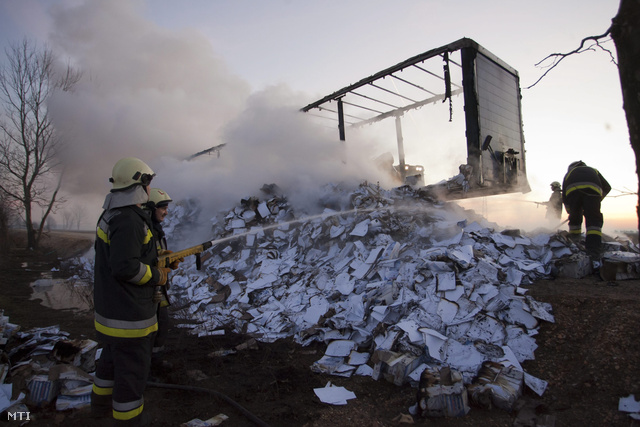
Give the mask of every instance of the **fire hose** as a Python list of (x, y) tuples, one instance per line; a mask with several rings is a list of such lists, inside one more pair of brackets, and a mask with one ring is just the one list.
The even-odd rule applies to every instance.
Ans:
[(210, 389), (200, 387), (154, 382), (147, 382), (147, 385), (152, 387), (170, 389), (175, 389), (188, 391), (201, 392), (211, 394), (225, 401), (237, 409), (251, 421), (258, 426), (263, 427), (268, 427), (270, 426), (252, 413), (227, 396), (217, 391)]

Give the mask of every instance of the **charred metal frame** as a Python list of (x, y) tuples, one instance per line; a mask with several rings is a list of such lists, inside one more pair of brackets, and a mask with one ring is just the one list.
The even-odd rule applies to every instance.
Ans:
[[(512, 192), (526, 192), (530, 190), (527, 182), (524, 143), (521, 114), (519, 76), (517, 71), (471, 39), (463, 38), (454, 42), (428, 51), (410, 58), (332, 93), (302, 108), (302, 112), (314, 112), (321, 117), (337, 120), (340, 140), (346, 141), (346, 125), (356, 127), (374, 123), (390, 117), (395, 118), (399, 160), (402, 170), (405, 163), (401, 119), (405, 112), (438, 102), (451, 101), (452, 97), (462, 94), (464, 101), (467, 154), (467, 164), (473, 167), (473, 177), (470, 188), (458, 195), (450, 194), (448, 198), (470, 197)], [(487, 100), (480, 100), (478, 77), (479, 66), (477, 61), (480, 55), (483, 59), (482, 72), (488, 77), (496, 69), (498, 87), (507, 75), (506, 90), (497, 87), (495, 94), (488, 90)], [(507, 112), (507, 118), (501, 117), (486, 132), (482, 124), (492, 121), (481, 114), (491, 115), (500, 108)], [(425, 63), (432, 58), (441, 58), (444, 63), (440, 72), (431, 71)], [(450, 67), (458, 67), (461, 71), (462, 81), (453, 81)], [(511, 98), (501, 106), (494, 106), (492, 102), (501, 103), (500, 95)], [(451, 58), (451, 53), (460, 51), (460, 64)], [(491, 140), (503, 150), (495, 152), (491, 147)], [(400, 90), (396, 83), (401, 84), (404, 89), (412, 89), (411, 93)], [(396, 75), (414, 73), (414, 78)], [(331, 106), (331, 102), (337, 102), (337, 108)], [(510, 128), (502, 132), (502, 125)]]

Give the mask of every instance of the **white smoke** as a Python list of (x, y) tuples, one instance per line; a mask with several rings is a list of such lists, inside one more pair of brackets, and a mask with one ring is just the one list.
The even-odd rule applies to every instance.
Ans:
[[(307, 115), (299, 111), (299, 106), (303, 104), (303, 95), (294, 93), (286, 86), (275, 86), (253, 94), (248, 100), (246, 109), (226, 126), (222, 136), (225, 146), (220, 149), (220, 154), (205, 155), (192, 161), (173, 161), (164, 158), (163, 170), (171, 183), (166, 186), (184, 197), (194, 197), (202, 201), (208, 207), (227, 208), (237, 203), (240, 198), (258, 194), (264, 184), (276, 184), (299, 207), (309, 211), (313, 211), (313, 204), (320, 196), (319, 190), (324, 184), (345, 182), (353, 186), (366, 180), (390, 186), (389, 178), (383, 175), (373, 166), (372, 153), (376, 153), (376, 144), (367, 140), (360, 140), (356, 134), (348, 143), (338, 141), (337, 131), (322, 128)], [(166, 182), (166, 177), (158, 177), (158, 181)]]
[[(265, 184), (275, 183), (299, 202), (317, 197), (309, 192), (327, 182), (365, 180), (386, 182), (369, 162), (378, 154), (373, 139), (367, 138), (365, 144), (354, 134), (347, 144), (338, 142), (337, 128), (330, 130), (313, 123), (299, 108), (309, 102), (309, 97), (283, 86), (276, 86), (251, 94), (249, 84), (233, 74), (217, 56), (210, 42), (195, 30), (171, 30), (163, 28), (143, 18), (143, 4), (138, 1), (97, 0), (52, 9), (53, 28), (50, 40), (55, 51), (84, 74), (74, 91), (61, 93), (51, 99), (50, 110), (55, 124), (66, 143), (61, 155), (65, 170), (64, 188), (70, 200), (78, 197), (98, 213), (103, 196), (110, 190), (108, 182), (113, 165), (119, 158), (134, 156), (146, 161), (157, 175), (151, 185), (166, 190), (175, 201), (194, 196), (204, 203), (206, 209), (226, 208), (247, 195), (255, 193)], [(220, 156), (203, 156), (193, 161), (184, 160), (193, 154), (222, 144)]]
[(103, 192), (113, 164), (122, 157), (136, 156), (152, 165), (159, 156), (184, 157), (219, 143), (221, 128), (242, 109), (249, 92), (249, 85), (231, 73), (215, 53), (211, 45), (203, 36), (191, 30), (173, 31), (164, 29), (142, 18), (141, 2), (97, 0), (72, 7), (53, 9), (54, 29), (50, 39), (56, 52), (71, 59), (71, 64), (83, 73), (83, 77), (73, 92), (62, 93), (52, 99), (50, 110), (56, 126), (67, 143), (62, 155), (65, 166), (65, 189), (72, 193)]

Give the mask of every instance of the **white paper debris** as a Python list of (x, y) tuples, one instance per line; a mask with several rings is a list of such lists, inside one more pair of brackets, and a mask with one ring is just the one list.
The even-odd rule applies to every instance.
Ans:
[(441, 334), (436, 331), (426, 328), (421, 328), (420, 330), (424, 335), (424, 339), (429, 355), (433, 358), (437, 360), (442, 361), (441, 350), (447, 340), (447, 337)]
[(356, 342), (349, 340), (336, 340), (329, 343), (325, 352), (325, 355), (330, 356), (343, 357), (348, 356), (351, 352), (356, 346)]
[(455, 281), (455, 272), (444, 272), (436, 274), (437, 280), (437, 288), (440, 292), (444, 291), (448, 291), (455, 290), (456, 286)]
[(372, 376), (373, 372), (373, 368), (365, 364), (361, 365), (359, 365), (355, 373), (355, 375), (364, 376)]
[(348, 365), (358, 366), (362, 365), (368, 362), (370, 355), (369, 353), (358, 352), (356, 351), (351, 351), (349, 355)]
[(637, 415), (640, 414), (640, 401), (635, 401), (635, 395), (631, 394), (630, 396), (620, 398), (619, 401), (618, 410), (622, 412), (632, 413)]
[(548, 384), (546, 381), (537, 378), (525, 372), (524, 380), (526, 385), (537, 394), (540, 396), (542, 396)]
[[(202, 270), (196, 271), (194, 257), (189, 257), (173, 275), (170, 295), (178, 306), (189, 307), (181, 312), (180, 325), (188, 326), (193, 334), (204, 336), (220, 329), (254, 334), (257, 340), (267, 342), (289, 337), (303, 346), (319, 340), (327, 345), (326, 354), (310, 368), (340, 376), (367, 375), (380, 379), (384, 373), (372, 368), (372, 361), (362, 361), (377, 351), (399, 352), (398, 367), (406, 363), (446, 365), (459, 369), (467, 380), (485, 360), (503, 360), (522, 371), (521, 362), (534, 358), (536, 333), (541, 322), (554, 322), (551, 306), (525, 295), (525, 286), (551, 276), (552, 271), (579, 276), (586, 271), (576, 248), (561, 233), (526, 235), (518, 230), (501, 230), (483, 220), (467, 223), (466, 212), (454, 203), (432, 203), (410, 188), (386, 190), (366, 183), (345, 194), (330, 186), (332, 206), (343, 206), (344, 212), (322, 207), (322, 214), (306, 215), (282, 196), (244, 203), (211, 219), (211, 235), (202, 238), (221, 240), (202, 256)], [(180, 224), (189, 211), (178, 204), (164, 224), (170, 241), (188, 226)], [(390, 376), (399, 383), (411, 373), (401, 370)], [(622, 258), (636, 261), (637, 247), (628, 248), (635, 255)]]
[(368, 226), (370, 222), (369, 220), (365, 220), (356, 225), (352, 231), (351, 231), (349, 235), (362, 237), (366, 235), (368, 231)]
[(333, 386), (330, 382), (323, 388), (315, 388), (314, 392), (321, 402), (330, 404), (335, 405), (346, 405), (348, 400), (356, 398), (355, 394), (353, 392), (349, 391), (343, 387)]
[(16, 400), (11, 400), (12, 392), (12, 384), (0, 384), (0, 412), (4, 411), (11, 406), (24, 400), (25, 394), (21, 392)]

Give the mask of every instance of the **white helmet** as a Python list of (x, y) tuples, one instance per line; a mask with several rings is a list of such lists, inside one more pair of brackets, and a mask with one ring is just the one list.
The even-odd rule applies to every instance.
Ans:
[(137, 158), (131, 157), (120, 159), (114, 166), (112, 172), (112, 177), (108, 180), (113, 184), (112, 191), (124, 190), (136, 185), (149, 185), (155, 174), (147, 164)]
[(172, 200), (168, 194), (162, 190), (157, 188), (151, 188), (149, 195), (149, 202), (153, 202), (156, 207), (160, 207), (167, 206)]

